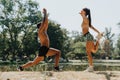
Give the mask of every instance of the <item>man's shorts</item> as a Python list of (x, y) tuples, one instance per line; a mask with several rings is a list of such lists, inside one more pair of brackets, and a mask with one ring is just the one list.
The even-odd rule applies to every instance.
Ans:
[(87, 41), (93, 41), (94, 39), (92, 35), (91, 36), (90, 32), (88, 32), (85, 34), (83, 35), (85, 36)]
[(44, 56), (45, 57), (49, 49), (49, 48), (45, 46), (41, 46), (39, 49), (39, 53), (38, 56)]

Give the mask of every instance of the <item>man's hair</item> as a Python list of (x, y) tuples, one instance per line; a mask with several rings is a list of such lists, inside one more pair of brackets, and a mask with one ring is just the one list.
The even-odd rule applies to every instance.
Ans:
[(37, 24), (37, 25), (38, 30), (41, 25), (41, 22)]

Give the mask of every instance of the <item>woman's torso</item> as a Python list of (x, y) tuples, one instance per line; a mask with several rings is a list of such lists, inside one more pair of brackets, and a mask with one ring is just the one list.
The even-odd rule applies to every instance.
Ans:
[(83, 36), (84, 35), (89, 32), (89, 20), (87, 18), (85, 21), (84, 19), (81, 25), (82, 29)]

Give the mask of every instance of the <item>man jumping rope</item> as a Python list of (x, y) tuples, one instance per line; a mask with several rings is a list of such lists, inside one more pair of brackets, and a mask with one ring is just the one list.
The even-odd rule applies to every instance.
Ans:
[(50, 43), (49, 38), (47, 34), (48, 24), (48, 18), (47, 11), (44, 7), (43, 11), (44, 17), (41, 23), (37, 24), (38, 32), (38, 36), (40, 40), (41, 46), (39, 49), (39, 53), (33, 61), (29, 61), (29, 62), (23, 65), (19, 66), (18, 70), (19, 69), (21, 71), (25, 70), (24, 69), (24, 68), (28, 68), (28, 67), (38, 64), (40, 61), (45, 60), (43, 59), (47, 56), (51, 56), (55, 55), (55, 62), (54, 69), (58, 71), (59, 71), (59, 67), (58, 64), (59, 66), (59, 61), (61, 54), (60, 50), (52, 48), (50, 48), (49, 44), (50, 46)]

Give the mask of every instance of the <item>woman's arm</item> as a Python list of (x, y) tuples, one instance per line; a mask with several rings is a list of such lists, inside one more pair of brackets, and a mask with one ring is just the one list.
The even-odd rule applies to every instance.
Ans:
[(90, 28), (92, 29), (99, 34), (101, 33), (95, 28), (91, 25)]

